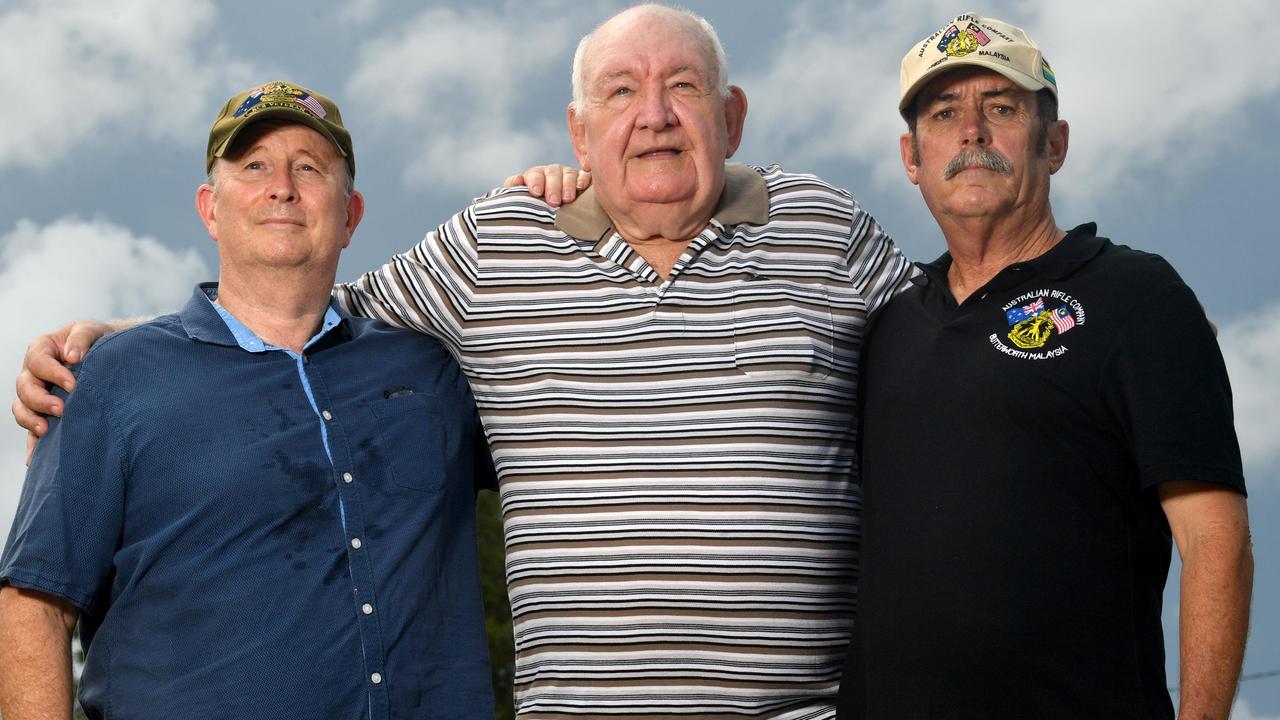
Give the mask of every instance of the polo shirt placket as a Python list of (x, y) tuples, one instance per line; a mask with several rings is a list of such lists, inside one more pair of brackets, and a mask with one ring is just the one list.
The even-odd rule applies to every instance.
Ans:
[(252, 353), (280, 352), (288, 356), (295, 364), (301, 387), (315, 415), (339, 500), (342, 526), (346, 539), (349, 575), (353, 584), (354, 617), (359, 629), (366, 670), (364, 678), (369, 697), (370, 718), (389, 718), (386, 659), (376, 613), (376, 594), (369, 554), (373, 550), (366, 545), (364, 515), (353, 472), (339, 468), (353, 468), (346, 435), (340, 418), (330, 409), (333, 405), (324, 382), (323, 356), (312, 358), (307, 350), (340, 325), (341, 319), (332, 307), (327, 308), (320, 331), (306, 342), (300, 355), (292, 350), (265, 342), (216, 301), (214, 292), (209, 299), (241, 348)]

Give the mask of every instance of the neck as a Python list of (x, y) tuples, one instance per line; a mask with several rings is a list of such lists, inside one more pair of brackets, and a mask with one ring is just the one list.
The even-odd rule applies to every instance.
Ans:
[(1011, 265), (1040, 256), (1057, 244), (1066, 234), (1057, 227), (1051, 211), (1047, 207), (1042, 216), (1030, 223), (1003, 222), (986, 218), (950, 218), (940, 221), (952, 260), (948, 273), (949, 286), (957, 303), (961, 303), (1000, 272)]
[(692, 236), (688, 239), (672, 239), (660, 236), (638, 238), (619, 231), (630, 247), (638, 254), (665, 280), (669, 278), (674, 266), (691, 243)]
[(686, 203), (640, 203), (624, 212), (608, 207), (602, 202), (601, 206), (609, 217), (614, 228), (635, 252), (641, 255), (664, 279), (668, 277), (674, 265), (691, 243), (708, 225), (720, 196), (718, 192), (709, 207), (692, 207)]
[(220, 273), (217, 302), (265, 342), (301, 353), (304, 345), (313, 337), (320, 327), (327, 309), (332, 285), (332, 272), (328, 284), (321, 284), (314, 279), (314, 269), (310, 271), (313, 277), (305, 282), (291, 282), (292, 278), (281, 278), (281, 273), (273, 272), (269, 278), (249, 277), (224, 267)]

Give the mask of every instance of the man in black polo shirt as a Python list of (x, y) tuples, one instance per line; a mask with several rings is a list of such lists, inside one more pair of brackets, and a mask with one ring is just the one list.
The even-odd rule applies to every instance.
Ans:
[(1243, 654), (1252, 576), (1244, 487), (1226, 371), (1212, 331), (1194, 295), (1163, 259), (1098, 238), (1091, 222), (1064, 233), (1056, 224), (1049, 203), (1049, 178), (1065, 161), (1069, 127), (1058, 119), (1054, 72), (1025, 32), (998, 21), (963, 14), (913, 48), (903, 60), (900, 109), (910, 128), (901, 141), (904, 166), (943, 231), (948, 247), (876, 320), (864, 361), (863, 534), (859, 619), (842, 690), (845, 714), (865, 718), (1173, 718), (1166, 682), (1160, 612), (1173, 538), (1182, 557), (1180, 716), (1223, 719), (1230, 710)]

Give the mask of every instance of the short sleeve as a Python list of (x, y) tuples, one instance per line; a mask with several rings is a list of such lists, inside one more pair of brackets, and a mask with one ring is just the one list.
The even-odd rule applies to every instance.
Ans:
[(364, 273), (357, 281), (335, 285), (333, 297), (345, 311), (353, 315), (381, 320), (392, 326), (424, 333), (456, 348), (460, 331), (459, 318), (464, 315), (471, 289), (464, 278), (476, 276), (476, 255), (473, 241), (476, 225), (473, 205), (432, 231), (420, 242), (406, 251), (396, 255), (380, 268)]
[(1221, 484), (1245, 492), (1240, 452), (1234, 426), (1231, 389), (1222, 354), (1202, 308), (1192, 291), (1165, 265), (1174, 279), (1154, 289), (1141, 307), (1135, 308), (1105, 366), (1102, 382), (1126, 429), (1142, 488), (1151, 488), (1161, 482), (1183, 480)]
[(876, 220), (855, 200), (852, 204), (851, 236), (847, 264), (852, 285), (865, 298), (867, 314), (873, 314), (894, 296), (909, 286), (909, 278), (918, 272)]
[(94, 390), (92, 382), (81, 373), (79, 389), (68, 397), (62, 419), (52, 418), (48, 433), (37, 443), (19, 501), (16, 517), (0, 562), (0, 583), (60, 596), (88, 614), (102, 610), (108, 595), (114, 555), (120, 541), (123, 520), (125, 489), (125, 470), (115, 433)]

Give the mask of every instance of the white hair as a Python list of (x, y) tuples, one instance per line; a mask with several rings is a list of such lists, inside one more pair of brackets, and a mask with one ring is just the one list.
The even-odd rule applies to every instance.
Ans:
[[(658, 8), (674, 12), (685, 17), (693, 22), (702, 40), (711, 50), (711, 67), (709, 68), (715, 79), (716, 88), (722, 98), (729, 99), (728, 68), (727, 57), (722, 44), (713, 26), (704, 18), (684, 8), (657, 3), (647, 3), (631, 7), (627, 12), (641, 8)], [(610, 18), (599, 25), (581, 39), (573, 57), (571, 84), (572, 88), (572, 106), (576, 112), (582, 113), (585, 108), (585, 75), (584, 60), (589, 46), (596, 33), (614, 18)]]

